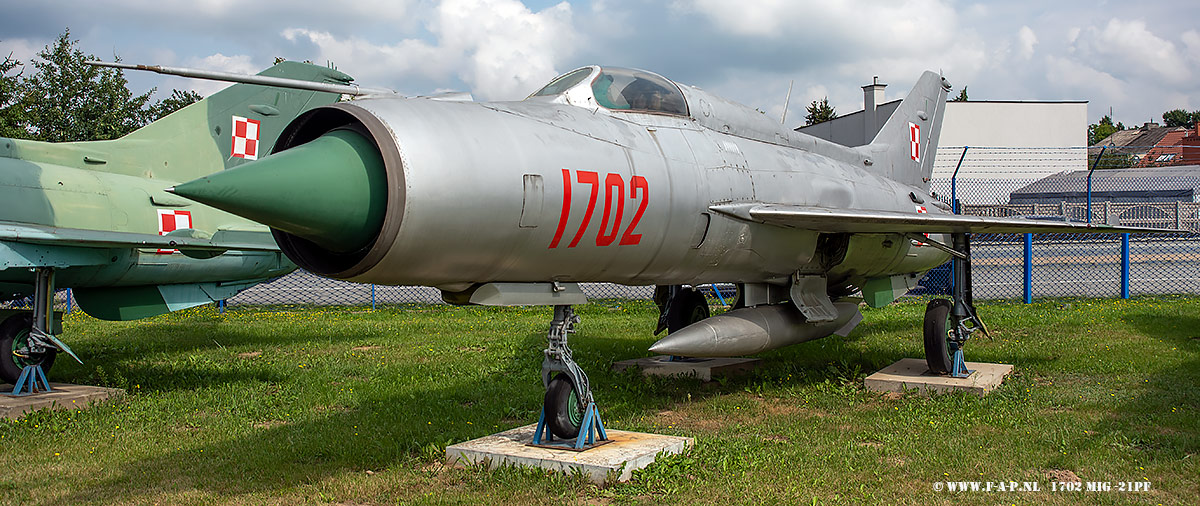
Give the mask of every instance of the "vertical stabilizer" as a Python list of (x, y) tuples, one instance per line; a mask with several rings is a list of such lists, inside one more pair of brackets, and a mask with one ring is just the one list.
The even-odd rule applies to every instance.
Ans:
[[(315, 107), (334, 103), (340, 98), (340, 94), (246, 84), (234, 84), (111, 143), (114, 151), (128, 153), (135, 150), (142, 157), (149, 155), (156, 162), (149, 168), (150, 172), (130, 175), (187, 181), (244, 163), (267, 155), (284, 127), (301, 113)], [(340, 84), (347, 84), (353, 78), (336, 70), (316, 65), (285, 61), (263, 71), (258, 75)]]
[(870, 144), (862, 147), (874, 162), (876, 167), (892, 179), (903, 183), (927, 188), (932, 171), (945, 108), (947, 93), (951, 84), (938, 74), (927, 70), (920, 78), (917, 83), (883, 126)]

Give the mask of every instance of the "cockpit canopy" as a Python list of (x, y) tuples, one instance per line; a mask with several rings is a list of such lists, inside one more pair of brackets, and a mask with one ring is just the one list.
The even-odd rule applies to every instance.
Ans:
[(669, 80), (656, 74), (645, 71), (615, 67), (592, 67), (581, 68), (560, 76), (535, 93), (531, 97), (564, 95), (569, 103), (576, 103), (572, 98), (591, 98), (596, 105), (612, 110), (680, 115), (688, 115), (687, 103), (679, 87)]

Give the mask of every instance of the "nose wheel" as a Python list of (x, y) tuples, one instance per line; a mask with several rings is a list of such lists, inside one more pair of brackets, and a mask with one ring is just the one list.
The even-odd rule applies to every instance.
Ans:
[(545, 421), (553, 435), (564, 439), (572, 439), (578, 436), (585, 414), (585, 406), (576, 392), (575, 387), (568, 374), (560, 372), (550, 383), (545, 395), (544, 403)]
[(544, 351), (544, 359), (541, 374), (546, 391), (542, 410), (532, 443), (535, 446), (581, 451), (609, 442), (592, 394), (586, 374), (573, 359), (566, 337), (574, 331), (574, 327), (580, 320), (570, 306), (561, 305), (555, 307), (548, 337), (549, 345)]

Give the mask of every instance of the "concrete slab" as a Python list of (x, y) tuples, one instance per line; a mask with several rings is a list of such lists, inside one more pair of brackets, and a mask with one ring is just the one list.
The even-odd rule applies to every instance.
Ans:
[(924, 359), (904, 358), (864, 379), (864, 386), (869, 390), (883, 392), (917, 391), (924, 395), (928, 395), (930, 391), (946, 392), (951, 391), (966, 391), (982, 396), (997, 388), (1013, 369), (1013, 365), (971, 362), (966, 362), (967, 370), (975, 371), (968, 378), (955, 378), (931, 374)]
[(631, 367), (638, 367), (644, 375), (694, 377), (706, 382), (711, 381), (714, 376), (731, 376), (746, 373), (756, 368), (761, 360), (754, 358), (727, 357), (717, 358), (698, 358), (672, 361), (670, 356), (664, 355), (659, 356), (619, 361), (613, 363), (613, 370), (619, 372)]
[(651, 434), (614, 430), (605, 430), (611, 442), (582, 452), (528, 446), (532, 441), (536, 423), (446, 447), (446, 461), (452, 465), (459, 465), (485, 463), (491, 470), (506, 465), (537, 468), (568, 473), (584, 473), (592, 482), (603, 485), (611, 480), (622, 482), (629, 480), (633, 471), (651, 465), (660, 454), (680, 454), (693, 446), (695, 438)]
[(14, 386), (9, 384), (0, 384), (0, 418), (9, 419), (16, 419), (28, 413), (42, 409), (73, 409), (82, 408), (94, 402), (112, 399), (118, 399), (124, 396), (125, 392), (119, 389), (82, 385), (51, 383), (51, 391), (23, 396), (3, 395), (12, 392)]

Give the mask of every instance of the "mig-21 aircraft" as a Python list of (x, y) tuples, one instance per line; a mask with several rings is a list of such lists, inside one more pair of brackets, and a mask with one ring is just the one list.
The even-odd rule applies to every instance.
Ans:
[[(137, 319), (224, 299), (256, 283), (291, 272), (296, 267), (280, 254), (266, 226), (162, 191), (167, 186), (221, 171), (266, 155), (285, 126), (305, 110), (337, 102), (342, 93), (358, 93), (349, 76), (327, 67), (284, 61), (253, 77), (259, 84), (236, 84), (118, 139), (105, 141), (56, 143), (0, 138), (0, 303), (33, 296), (33, 310), (0, 309), (0, 382), (14, 383), (27, 365), (38, 365), (48, 371), (58, 351), (71, 351), (56, 335), (62, 327), (52, 308), (55, 288), (70, 288), (81, 309), (94, 317), (110, 320)], [(324, 86), (317, 91), (264, 86), (273, 79)]]
[[(562, 75), (520, 102), (449, 102), (369, 96), (307, 111), (285, 128), (270, 155), (230, 170), (175, 186), (167, 191), (268, 225), (285, 255), (304, 269), (326, 277), (366, 283), (437, 286), (448, 303), (460, 304), (556, 306), (541, 376), (547, 391), (542, 413), (554, 436), (575, 438), (593, 400), (586, 375), (573, 360), (565, 339), (578, 321), (569, 306), (587, 301), (576, 282), (659, 285), (660, 323), (670, 333), (649, 349), (664, 354), (691, 357), (745, 355), (850, 331), (860, 321), (859, 300), (879, 308), (907, 292), (926, 271), (953, 258), (956, 280), (953, 301), (935, 300), (927, 308), (924, 334), (927, 360), (933, 372), (949, 373), (968, 336), (982, 327), (969, 297), (969, 232), (1132, 232), (1138, 229), (956, 215), (930, 193), (929, 182), (950, 84), (939, 74), (926, 71), (869, 145), (849, 148), (796, 132), (752, 109), (647, 71), (590, 65)], [(710, 283), (735, 283), (739, 292), (733, 310), (710, 318), (706, 302), (692, 287)]]

